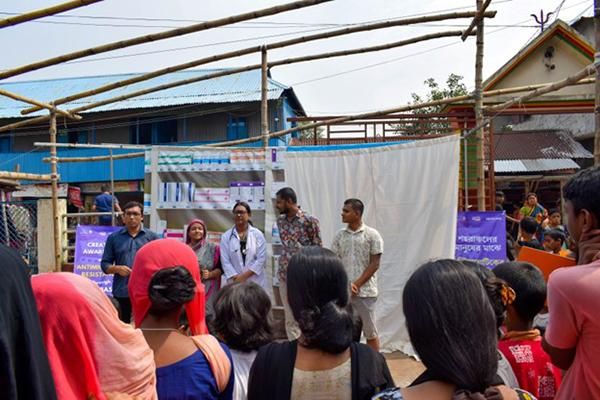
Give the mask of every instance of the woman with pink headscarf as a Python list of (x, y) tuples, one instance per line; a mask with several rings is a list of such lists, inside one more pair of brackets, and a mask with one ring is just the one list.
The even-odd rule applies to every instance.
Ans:
[(205, 288), (206, 304), (206, 313), (208, 318), (211, 318), (213, 314), (213, 304), (216, 293), (220, 288), (221, 284), (222, 269), (220, 259), (220, 250), (219, 245), (206, 241), (207, 235), (206, 223), (200, 219), (194, 219), (189, 224), (186, 231), (186, 242), (196, 254), (201, 275), (202, 282)]
[(154, 356), (141, 331), (119, 320), (117, 311), (109, 299), (97, 285), (88, 279), (71, 273), (49, 273), (32, 277), (31, 282), (40, 318), (42, 333), (56, 388), (58, 400), (92, 399), (99, 400), (118, 398), (122, 399), (135, 398), (152, 400), (157, 398)]

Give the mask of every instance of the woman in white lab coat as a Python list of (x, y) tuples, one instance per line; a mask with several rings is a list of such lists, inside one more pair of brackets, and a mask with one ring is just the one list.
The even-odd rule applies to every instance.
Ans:
[(262, 287), (266, 289), (266, 281), (264, 269), (266, 262), (266, 241), (262, 232), (254, 227), (250, 223), (251, 213), (250, 206), (244, 202), (238, 202), (233, 209), (233, 217), (235, 225), (223, 234), (220, 242), (221, 262), (224, 274), (228, 283), (250, 281), (257, 283)]

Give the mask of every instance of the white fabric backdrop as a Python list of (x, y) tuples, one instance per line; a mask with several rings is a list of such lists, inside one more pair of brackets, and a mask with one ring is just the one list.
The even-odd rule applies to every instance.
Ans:
[(287, 151), (286, 160), (286, 183), (298, 193), (298, 202), (304, 210), (319, 218), (324, 246), (329, 247), (336, 231), (343, 227), (340, 215), (344, 200), (351, 197), (360, 198), (365, 204), (364, 223), (377, 229), (384, 238), (385, 248), (378, 276), (379, 296), (377, 304), (377, 325), (380, 335), (382, 347), (386, 352), (398, 350), (414, 355), (406, 330), (402, 310), (402, 290), (407, 279), (418, 266), (429, 259), (454, 257), (456, 229), (459, 162), (460, 153), (458, 135), (444, 138), (417, 141), (404, 144), (347, 150), (333, 150), (302, 152)]

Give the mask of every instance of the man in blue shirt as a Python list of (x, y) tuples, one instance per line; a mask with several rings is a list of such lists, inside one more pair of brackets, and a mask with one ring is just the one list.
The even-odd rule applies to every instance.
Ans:
[[(93, 211), (104, 212), (112, 212), (114, 211), (121, 212), (121, 207), (120, 209), (119, 203), (116, 197), (111, 194), (108, 186), (102, 184), (101, 189), (102, 193), (95, 198), (94, 204), (92, 208)], [(108, 226), (112, 225), (112, 217), (108, 215), (99, 216), (99, 225), (104, 225)]]
[(128, 291), (128, 282), (135, 255), (142, 246), (151, 241), (160, 238), (157, 234), (149, 230), (142, 227), (143, 213), (143, 207), (139, 202), (131, 201), (124, 206), (124, 218), (125, 227), (111, 234), (107, 239), (101, 263), (102, 270), (107, 274), (114, 274), (113, 286), (112, 290), (114, 298), (118, 301), (120, 308), (120, 319), (129, 324), (131, 320), (131, 304)]

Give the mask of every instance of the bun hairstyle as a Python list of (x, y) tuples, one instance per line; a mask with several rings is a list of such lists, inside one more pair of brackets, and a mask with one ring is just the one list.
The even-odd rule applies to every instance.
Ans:
[(477, 274), (458, 261), (446, 259), (429, 262), (418, 268), (407, 281), (403, 294), (403, 308), (406, 319), (406, 324), (412, 344), (430, 373), (438, 379), (457, 386), (456, 399), (489, 398), (491, 386), (496, 374), (498, 365), (497, 346), (496, 318), (487, 294)]
[(148, 289), (148, 293), (151, 304), (149, 314), (157, 316), (161, 316), (180, 309), (185, 304), (192, 300), (195, 295), (196, 285), (194, 280), (188, 270), (181, 266), (175, 266), (175, 267), (163, 269), (155, 273), (150, 282)]
[(317, 246), (305, 247), (291, 258), (287, 272), (288, 298), (293, 314), (299, 325), (302, 335), (301, 344), (306, 347), (318, 349), (331, 354), (338, 354), (346, 350), (352, 342), (353, 316), (349, 304), (349, 288), (348, 279), (341, 260), (332, 251)]

